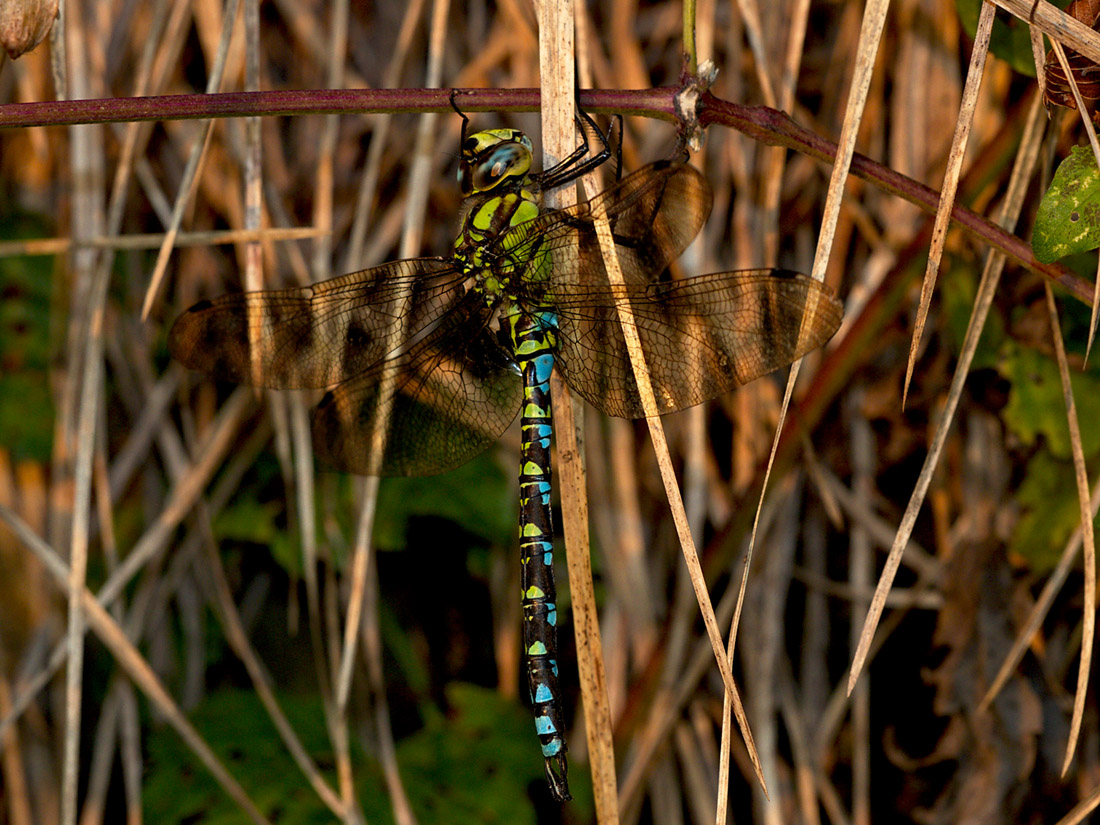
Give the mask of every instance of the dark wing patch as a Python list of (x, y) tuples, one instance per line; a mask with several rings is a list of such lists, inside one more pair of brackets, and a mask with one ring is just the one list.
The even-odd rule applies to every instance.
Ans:
[[(466, 463), (493, 444), (518, 413), (523, 398), (521, 378), (515, 363), (502, 349), (487, 329), (487, 310), (482, 300), (473, 293), (434, 330), (407, 350), (329, 392), (315, 412), (313, 423), (314, 446), (318, 454), (337, 468), (364, 475), (419, 476), (440, 473)], [(379, 434), (384, 421), (384, 441)]]
[(197, 303), (177, 319), (168, 337), (171, 354), (187, 367), (217, 379), (279, 389), (328, 388), (366, 371), (445, 314), (463, 294), (459, 287), (465, 277), (452, 260), (438, 258), (422, 258), (397, 261), (302, 288), (232, 294)]

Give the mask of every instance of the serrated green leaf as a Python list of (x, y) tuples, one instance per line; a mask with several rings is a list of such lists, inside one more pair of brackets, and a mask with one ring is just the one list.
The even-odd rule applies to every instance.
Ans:
[[(1005, 349), (1004, 356), (998, 364), (998, 372), (1011, 383), (1009, 400), (1002, 413), (1005, 423), (1025, 445), (1032, 445), (1040, 435), (1052, 455), (1061, 459), (1069, 459), (1071, 455), (1065, 404), (1057, 364), (1053, 359), (1027, 348), (1012, 347)], [(1093, 372), (1083, 373), (1071, 371), (1070, 378), (1080, 425), (1083, 452), (1087, 458), (1100, 452), (1100, 429), (1094, 423), (1100, 420), (1100, 379)]]
[(1100, 246), (1100, 171), (1090, 148), (1086, 146), (1075, 146), (1058, 167), (1049, 189), (1044, 196), (1037, 211), (1032, 241), (1032, 248), (1037, 259), (1044, 263), (1050, 263), (1068, 255), (1094, 249)]

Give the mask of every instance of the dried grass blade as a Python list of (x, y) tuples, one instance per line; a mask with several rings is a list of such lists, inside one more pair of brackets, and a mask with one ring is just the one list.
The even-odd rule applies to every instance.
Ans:
[(603, 825), (614, 825), (620, 818), (613, 738), (613, 724), (591, 565), (587, 500), (583, 458), (583, 406), (574, 403), (565, 384), (556, 373), (552, 378), (552, 395), (555, 405), (555, 437), (558, 450), (563, 522), (578, 669), (585, 719), (585, 729), (598, 821)]
[(754, 67), (756, 76), (761, 88), (761, 94), (765, 105), (773, 108), (777, 107), (777, 98), (773, 81), (768, 68), (771, 62), (766, 52), (765, 39), (756, 0), (737, 0), (737, 5), (745, 27), (745, 32), (754, 60)]
[(1046, 300), (1064, 398), (1079, 501), (1083, 539), (1084, 585), (1084, 606), (1082, 639), (1078, 678), (1070, 729), (1062, 770), (1063, 777), (1068, 770), (1080, 733), (1092, 657), (1095, 633), (1096, 595), (1096, 570), (1094, 534), (1089, 497), (1089, 488), (1079, 425), (1064, 344), (1060, 328), (1057, 307), (1049, 283), (1044, 283)]
[[(81, 596), (81, 603), (88, 625), (111, 652), (120, 666), (147, 697), (203, 763), (231, 798), (238, 803), (253, 822), (269, 825), (268, 821), (220, 761), (199, 733), (191, 724), (140, 653), (94, 594), (85, 588)], [(46, 544), (16, 513), (0, 503), (0, 518), (35, 556), (39, 559), (61, 589), (65, 589), (70, 573), (69, 568), (53, 548)]]
[[(984, 326), (1005, 261), (1003, 254), (991, 250), (988, 254), (948, 396), (922, 468), (879, 579), (852, 663), (848, 684), (849, 695), (870, 653), (875, 631), (885, 606), (886, 598), (898, 569), (902, 554), (911, 534), (941, 452)], [(1037, 96), (1031, 110), (997, 222), (1002, 227), (1014, 227), (1036, 163), (1043, 124), (1041, 117), (1042, 105)]]
[[(977, 708), (978, 712), (984, 711), (996, 697), (1023, 656), (1035, 634), (1039, 629), (1058, 591), (1065, 582), (1072, 567), (1078, 549), (1082, 544), (1083, 531), (1079, 525), (1067, 542), (1056, 566), (1048, 578), (1033, 606), (1023, 627), (1018, 634), (1010, 650), (987, 691)], [(1100, 481), (1093, 489), (1090, 501), (1090, 519), (1094, 519), (1100, 508)]]
[[(81, 596), (85, 593), (92, 514), (92, 468), (103, 393), (104, 349), (104, 322), (110, 270), (91, 250), (78, 250), (72, 258), (74, 292), (81, 304), (73, 303), (68, 340), (80, 349), (73, 351), (59, 406), (61, 412), (55, 434), (63, 446), (53, 454), (61, 470), (60, 456), (72, 457), (72, 513), (68, 553), (70, 564), (61, 583), (65, 593), (67, 612), (64, 643), (69, 664), (64, 680), (64, 710), (59, 820), (62, 825), (74, 825), (78, 815), (86, 615)], [(73, 212), (69, 221), (74, 237), (80, 239), (103, 229), (102, 199), (93, 170), (103, 164), (102, 130), (90, 125), (71, 127), (70, 167), (73, 178)], [(69, 92), (78, 97), (89, 94), (89, 43), (97, 37), (94, 19), (89, 21), (81, 8), (73, 8), (54, 43), (70, 42), (70, 60), (57, 66), (70, 82)], [(67, 404), (76, 402), (76, 413), (73, 417)], [(54, 483), (63, 480), (60, 472)]]
[[(348, 234), (348, 246), (342, 269), (348, 271), (364, 267), (364, 249), (368, 223), (371, 217), (371, 204), (377, 192), (383, 153), (388, 143), (388, 137), (394, 119), (387, 115), (377, 119), (377, 125), (373, 133), (360, 179), (352, 226)], [(407, 5), (392, 57), (382, 78), (385, 88), (394, 88), (400, 85), (401, 71), (409, 58), (411, 40), (417, 29), (426, 0), (412, 0)]]
[(987, 0), (1044, 33), (1054, 41), (1061, 43), (1100, 64), (1100, 35), (1085, 24), (1066, 13), (1050, 2), (1036, 2), (1036, 0)]
[[(856, 64), (833, 169), (828, 190), (811, 276), (817, 280), (823, 282), (839, 216), (844, 186), (851, 163), (860, 122), (866, 102), (875, 59), (884, 26), (889, 0), (874, 0), (866, 5), (857, 47)], [(731, 629), (731, 637), (736, 637), (743, 604), (748, 574), (756, 541), (764, 499), (793, 391), (801, 366), (801, 359), (792, 364), (768, 461), (756, 511), (739, 595)]]
[[(229, 448), (236, 435), (237, 427), (251, 400), (251, 394), (240, 388), (222, 407), (208, 437), (195, 453), (201, 457), (172, 488), (168, 501), (155, 523), (135, 544), (125, 559), (110, 575), (95, 597), (106, 607), (110, 607), (133, 577), (165, 546), (171, 535), (195, 502)], [(52, 650), (46, 666), (26, 681), (13, 703), (10, 713), (0, 721), (0, 735), (23, 713), (68, 657), (66, 644), (63, 638)]]
[[(589, 517), (584, 456), (583, 404), (575, 404), (557, 371), (553, 372), (551, 394), (555, 410), (555, 440), (558, 454), (562, 517), (580, 685), (585, 718), (585, 732), (597, 820), (602, 825), (617, 825), (621, 817), (609, 691), (591, 566)], [(544, 109), (544, 143), (557, 159), (569, 153), (574, 136), (575, 91), (574, 56), (589, 52), (583, 25), (584, 10), (580, 3), (540, 5), (540, 69)], [(576, 187), (568, 187), (550, 193), (559, 201), (576, 202)], [(592, 81), (587, 63), (581, 63), (581, 86), (590, 86)], [(594, 172), (584, 179), (589, 191), (597, 187), (598, 175)]]
[(179, 193), (174, 205), (171, 221), (159, 250), (158, 255), (143, 302), (141, 317), (143, 321), (148, 319), (165, 274), (168, 262), (175, 244), (175, 237), (179, 234), (184, 212), (187, 206), (192, 200), (199, 183), (198, 173), (210, 143), (214, 121), (209, 120), (204, 123), (201, 137), (194, 145), (182, 178)]
[[(733, 704), (733, 709), (751, 761), (762, 789), (767, 793), (767, 786), (744, 708), (730, 669), (730, 663), (725, 651), (677, 482), (675, 473), (632, 313), (628, 302), (622, 301), (617, 308), (640, 397), (647, 414), (646, 420), (677, 533), (708, 636), (727, 692)], [(594, 224), (610, 283), (614, 286), (624, 284), (612, 235), (606, 216), (597, 214)], [(597, 192), (588, 190), (589, 199), (594, 198)]]
[[(851, 696), (852, 776), (852, 814), (854, 822), (871, 822), (871, 764), (870, 683), (866, 678), (856, 688)], [(853, 476), (852, 487), (857, 497), (865, 501), (872, 500), (875, 489), (875, 439), (870, 423), (860, 414), (864, 393), (860, 388), (850, 396), (848, 405), (851, 432)], [(848, 584), (857, 592), (868, 590), (873, 578), (874, 562), (870, 534), (866, 528), (853, 524), (850, 542)], [(866, 604), (857, 596), (850, 608), (852, 614), (849, 643), (854, 649), (858, 642), (857, 630), (866, 614)]]
[[(350, 597), (344, 622), (342, 647), (334, 676), (335, 688), (334, 725), (346, 734), (348, 706), (355, 658), (365, 614), (371, 623), (377, 622), (376, 612), (365, 613), (368, 590), (367, 575), (371, 566), (373, 522), (376, 514), (379, 479), (372, 474), (360, 488), (360, 510), (353, 551)], [(432, 168), (432, 147), (438, 115), (424, 115), (419, 121), (409, 179), (409, 197), (406, 202), (400, 253), (402, 257), (412, 257), (421, 247), (429, 180)], [(386, 719), (380, 719), (379, 732), (384, 741), (380, 751), (395, 818), (402, 825), (412, 822), (414, 818), (396, 761), (391, 727)], [(439, 87), (442, 73), (443, 39), (450, 7), (448, 0), (434, 2), (430, 26), (428, 63), (425, 79), (427, 87)], [(371, 455), (381, 461), (396, 392), (396, 376), (387, 374), (381, 382), (379, 406), (382, 412), (371, 435)], [(335, 150), (336, 120), (331, 120), (326, 148), (327, 188), (324, 202), (330, 205), (318, 218), (331, 222), (332, 157)], [(342, 53), (346, 51), (347, 23), (347, 5), (342, 3), (334, 15), (333, 47)], [(342, 789), (350, 811), (354, 799), (350, 753), (341, 754), (344, 763)], [(407, 319), (397, 318), (387, 332), (393, 348), (408, 336)], [(315, 267), (328, 266), (329, 248), (315, 250)], [(344, 61), (333, 61), (329, 65), (330, 76), (335, 77)], [(340, 740), (347, 745), (345, 734)]]
[[(204, 246), (237, 243), (309, 239), (322, 235), (326, 231), (310, 227), (285, 228), (214, 230), (176, 233), (174, 246)], [(0, 241), (0, 258), (27, 255), (53, 255), (66, 253), (73, 247), (73, 240), (68, 237)], [(90, 239), (84, 245), (99, 249), (122, 250), (136, 250), (159, 248), (165, 241), (167, 233), (144, 233), (136, 234), (101, 236)]]
[(1039, 96), (1046, 99), (1047, 80), (1045, 68), (1046, 58), (1044, 51), (1044, 44), (1041, 32), (1035, 26), (1029, 26), (1028, 30), (1033, 60), (1035, 65)]
[[(867, 98), (876, 55), (883, 31), (889, 0), (872, 0), (865, 8), (856, 55), (856, 61), (842, 129), (828, 191), (811, 275), (819, 282), (823, 282), (839, 216), (844, 186), (850, 167), (860, 123)], [(766, 489), (769, 481), (786, 415), (801, 366), (800, 360), (792, 364), (786, 387), (775, 434), (755, 515), (745, 566), (730, 633), (731, 639), (735, 640), (743, 605), (748, 573), (759, 527)]]
[(204, 535), (201, 543), (206, 555), (215, 597), (221, 610), (222, 625), (227, 641), (245, 667), (258, 698), (263, 705), (288, 752), (321, 800), (337, 817), (345, 815), (345, 807), (301, 742), (278, 702), (266, 671), (250, 642), (240, 614), (234, 601), (222, 561), (216, 550), (216, 544), (210, 528), (211, 516), (205, 505), (201, 505), (201, 519)]
[[(194, 144), (180, 183), (179, 192), (173, 210), (172, 218), (158, 256), (143, 303), (141, 318), (147, 320), (164, 275), (187, 205), (191, 202), (199, 182), (199, 173), (209, 145), (214, 120), (206, 120), (204, 126), (202, 139)], [(221, 36), (206, 88), (207, 95), (218, 91), (222, 80), (239, 6), (239, 0), (230, 0), (226, 5)]]
[(1100, 806), (1100, 786), (1095, 788), (1064, 817), (1057, 822), (1056, 825), (1076, 825), (1086, 820), (1090, 813)]
[(902, 406), (904, 408), (942, 257), (962, 166), (966, 150), (989, 46), (995, 14), (995, 6), (987, 0), (982, 5), (961, 102), (933, 228), (928, 260), (909, 352), (903, 389)]

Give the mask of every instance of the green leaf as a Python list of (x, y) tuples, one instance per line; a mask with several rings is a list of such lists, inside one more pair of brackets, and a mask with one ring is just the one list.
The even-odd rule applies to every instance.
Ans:
[[(961, 351), (976, 298), (977, 286), (977, 275), (972, 268), (963, 264), (952, 264), (950, 274), (940, 279), (939, 286), (948, 339), (957, 354)], [(971, 370), (995, 368), (1000, 358), (1000, 349), (1005, 337), (1004, 320), (995, 306), (988, 315), (977, 346)]]
[(262, 502), (239, 495), (215, 519), (214, 530), (220, 539), (242, 541), (258, 544), (269, 545), (280, 532), (275, 523), (276, 517), (285, 509), (283, 503), (272, 501)]
[[(1041, 435), (1049, 451), (1056, 458), (1069, 459), (1071, 455), (1065, 404), (1057, 365), (1054, 359), (1023, 347), (1007, 347), (997, 369), (1011, 384), (1009, 400), (1002, 413), (1005, 423), (1025, 445), (1033, 445)], [(1083, 452), (1087, 458), (1100, 452), (1100, 429), (1091, 422), (1100, 421), (1100, 378), (1092, 371), (1085, 373), (1071, 371), (1070, 378), (1080, 425)]]
[(513, 541), (516, 529), (518, 493), (512, 480), (505, 475), (496, 458), (495, 451), (490, 450), (468, 463), (446, 474), (422, 478), (386, 478), (380, 488), (375, 540), (379, 547), (394, 549), (404, 547), (407, 524), (412, 517), (430, 515), (446, 518), (497, 546), (506, 546)]
[[(1014, 70), (1029, 77), (1036, 77), (1036, 71), (1030, 43), (1028, 28), (1025, 22), (1007, 14), (998, 14), (995, 20), (991, 37), (990, 49), (995, 56), (1009, 63)], [(956, 5), (960, 20), (969, 37), (973, 39), (976, 32), (982, 0), (956, 0)], [(1054, 0), (1054, 5), (1064, 9), (1070, 0)]]
[(1097, 248), (1100, 244), (1100, 171), (1090, 148), (1086, 146), (1075, 146), (1058, 167), (1050, 187), (1041, 202), (1036, 215), (1032, 244), (1036, 258), (1043, 263), (1050, 263), (1068, 255)]
[[(191, 715), (191, 720), (232, 775), (239, 781), (264, 814), (283, 825), (309, 825), (333, 822), (333, 816), (318, 798), (284, 747), (259, 700), (247, 691), (227, 690), (210, 695)], [(150, 737), (147, 770), (143, 793), (146, 821), (162, 823), (249, 823), (249, 819), (218, 785), (172, 730), (164, 726)], [(331, 786), (337, 787), (320, 701), (312, 697), (282, 696), (279, 702), (306, 750), (319, 762)]]
[(1034, 571), (1041, 574), (1049, 571), (1057, 564), (1065, 544), (1080, 522), (1080, 512), (1072, 462), (1055, 460), (1047, 452), (1038, 452), (1028, 464), (1025, 477), (1016, 494), (1016, 499), (1023, 512), (1011, 534), (1010, 549), (1027, 560)]
[[(466, 823), (533, 825), (538, 821), (528, 791), (530, 784), (543, 781), (543, 763), (530, 717), (518, 703), (486, 688), (456, 682), (447, 688), (448, 710), (446, 716), (430, 706), (424, 708), (425, 726), (397, 744), (397, 764), (417, 821), (423, 825)], [(216, 754), (265, 815), (281, 825), (310, 825), (335, 821), (288, 754), (257, 698), (246, 691), (225, 690), (210, 695), (190, 717)], [(249, 821), (170, 728), (162, 728), (151, 735), (144, 791), (146, 821), (167, 824), (192, 822), (245, 824)], [(322, 705), (316, 697), (280, 696), (280, 704), (307, 751), (314, 757), (332, 787), (337, 787), (332, 750), (327, 738)], [(393, 823), (393, 813), (379, 764), (353, 745), (352, 753), (357, 799), (367, 822)], [(582, 771), (574, 771), (572, 778), (577, 799), (569, 805), (577, 821), (591, 821), (591, 792)]]
[[(0, 444), (13, 453), (17, 460), (48, 461), (51, 453), (53, 421), (53, 409), (48, 377), (50, 353), (52, 263), (48, 257), (14, 256), (0, 260), (0, 396), (6, 403), (0, 404)], [(18, 239), (49, 234), (44, 221), (27, 214), (0, 214), (0, 240)]]
[[(530, 716), (517, 702), (506, 700), (493, 690), (456, 682), (446, 690), (449, 707), (446, 719), (437, 713), (430, 716), (424, 728), (398, 745), (397, 752), (402, 776), (412, 788), (431, 788), (433, 792), (420, 795), (413, 803), (420, 825), (450, 825), (454, 823), (498, 823), (512, 825), (535, 825), (537, 819), (527, 791), (529, 784), (545, 782), (543, 762)], [(569, 804), (576, 821), (591, 821), (591, 791), (582, 771), (576, 770), (570, 777), (575, 799)]]

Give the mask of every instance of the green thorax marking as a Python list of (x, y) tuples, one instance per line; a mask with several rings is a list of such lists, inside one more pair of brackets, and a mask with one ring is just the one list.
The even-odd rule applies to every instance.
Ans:
[(473, 134), (462, 144), (459, 181), (465, 197), (460, 233), (455, 242), (454, 255), (463, 265), (470, 279), (466, 288), (482, 293), (490, 306), (502, 308), (502, 315), (508, 318), (521, 310), (515, 305), (517, 295), (516, 284), (521, 281), (527, 284), (545, 284), (549, 270), (549, 256), (533, 251), (524, 241), (528, 239), (523, 231), (510, 233), (506, 243), (498, 246), (496, 242), (503, 234), (536, 218), (541, 212), (541, 196), (530, 170), (532, 159), (531, 141), (516, 129), (494, 129)]

